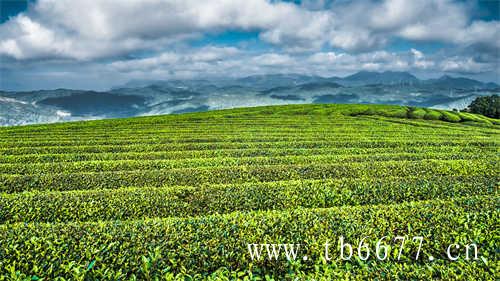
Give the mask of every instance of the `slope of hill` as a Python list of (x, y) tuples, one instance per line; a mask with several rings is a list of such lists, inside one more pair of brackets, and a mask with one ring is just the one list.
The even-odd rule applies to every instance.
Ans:
[[(386, 279), (459, 279), (494, 280), (499, 240), (498, 151), (500, 132), (498, 121), (475, 115), (408, 107), (365, 105), (292, 105), (248, 108), (185, 114), (0, 128), (0, 279), (35, 280), (61, 278), (81, 280), (229, 279), (243, 278), (308, 279)], [(283, 252), (276, 260), (250, 258), (248, 243), (276, 243), (299, 244), (296, 260), (287, 261)], [(340, 235), (355, 248), (352, 260), (342, 260), (337, 245)], [(446, 254), (447, 246), (454, 243), (462, 245), (458, 261), (451, 261)], [(466, 260), (464, 244), (475, 243), (479, 248), (478, 259)], [(371, 255), (365, 260), (366, 252), (356, 252), (364, 236)], [(383, 261), (377, 259), (385, 253), (375, 250), (380, 245), (392, 245)], [(331, 260), (325, 261), (325, 245), (328, 241)], [(406, 237), (402, 249), (398, 236)], [(424, 237), (421, 246), (413, 237)]]

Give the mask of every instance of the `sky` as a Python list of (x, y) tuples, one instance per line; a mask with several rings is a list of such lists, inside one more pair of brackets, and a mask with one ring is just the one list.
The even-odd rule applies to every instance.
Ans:
[(293, 73), (324, 76), (344, 76), (360, 71), (408, 71), (423, 79), (439, 77), (444, 74), (500, 83), (500, 1), (402, 0), (366, 0), (362, 1), (328, 0), (281, 1), (275, 0), (30, 0), (0, 0), (0, 90), (30, 90), (63, 88), (105, 90), (132, 80), (151, 80), (241, 77), (250, 75), (280, 73)]

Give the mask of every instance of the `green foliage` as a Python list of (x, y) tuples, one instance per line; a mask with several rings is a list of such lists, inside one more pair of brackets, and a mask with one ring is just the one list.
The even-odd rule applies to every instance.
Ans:
[(461, 116), (453, 112), (444, 111), (440, 111), (442, 115), (441, 117), (444, 121), (453, 122), (458, 122), (462, 121)]
[(492, 118), (496, 118), (496, 119), (500, 118), (500, 98), (497, 94), (490, 96), (478, 97), (468, 106), (466, 111), (471, 113), (480, 114)]
[(110, 189), (131, 186), (189, 185), (196, 186), (203, 184), (218, 184), (271, 181), (293, 179), (316, 179), (348, 177), (366, 178), (386, 176), (404, 177), (413, 175), (418, 172), (436, 175), (465, 175), (469, 174), (482, 175), (492, 175), (497, 164), (489, 159), (473, 160), (433, 160), (411, 161), (382, 161), (375, 166), (369, 162), (350, 163), (320, 164), (307, 165), (303, 164), (287, 165), (241, 166), (206, 168), (196, 168), (161, 170), (162, 169), (107, 172), (38, 174), (28, 175), (0, 175), (0, 191), (9, 193), (36, 190), (56, 190), (60, 191), (98, 188), (103, 189)]
[(397, 203), (414, 200), (425, 200), (483, 194), (494, 194), (497, 181), (492, 177), (467, 175), (469, 176), (440, 176), (423, 179), (413, 177), (382, 179), (366, 179), (352, 178), (320, 180), (300, 180), (265, 182), (251, 182), (239, 184), (207, 185), (196, 187), (189, 186), (129, 188), (114, 190), (87, 190), (67, 192), (40, 192), (7, 194), (0, 196), (4, 206), (0, 212), (0, 223), (27, 222), (54, 222), (108, 220), (118, 219), (122, 220), (135, 219), (146, 217), (175, 217), (196, 216), (219, 213), (229, 213), (236, 210), (242, 211), (304, 208), (326, 208), (349, 205), (383, 204), (387, 202)]
[[(430, 279), (456, 280), (461, 279), (494, 280), (499, 240), (498, 151), (499, 137), (498, 120), (470, 113), (385, 105), (292, 105), (234, 109), (200, 113), (0, 128), (0, 280), (320, 280), (375, 279), (415, 280)], [(324, 262), (321, 257), (323, 243), (337, 239), (341, 235), (354, 244), (368, 234), (374, 243), (384, 235), (424, 236), (423, 256), (433, 255), (437, 260), (413, 260), (415, 245), (403, 250), (401, 261), (360, 260)], [(245, 243), (302, 243), (309, 259), (290, 262), (251, 261)], [(454, 242), (479, 244), (482, 260), (447, 262), (444, 247)]]
[(442, 113), (436, 110), (429, 109), (425, 110), (427, 111), (425, 115), (424, 114), (424, 119), (429, 120), (439, 120), (441, 119), (446, 120), (442, 117)]
[(458, 114), (464, 122), (465, 121), (469, 121), (482, 123), (480, 122), (492, 124), (491, 123), (488, 119), (487, 119), (481, 116), (482, 115), (477, 115), (465, 112), (458, 112)]
[[(279, 280), (286, 275), (330, 274), (333, 270), (342, 276), (359, 274), (370, 279), (391, 275), (419, 279), (430, 275), (429, 267), (441, 269), (432, 273), (442, 278), (460, 278), (459, 272), (485, 280), (493, 280), (489, 267), (481, 261), (472, 262), (461, 259), (451, 266), (443, 251), (450, 242), (471, 240), (476, 242), (481, 249), (481, 254), (494, 260), (495, 250), (496, 221), (491, 219), (498, 216), (495, 207), (498, 202), (490, 196), (474, 197), (445, 201), (437, 200), (389, 205), (319, 209), (301, 209), (282, 212), (273, 211), (245, 213), (237, 212), (226, 215), (216, 215), (193, 218), (145, 219), (139, 221), (77, 222), (58, 224), (16, 224), (0, 226), (0, 239), (4, 244), (0, 251), (2, 266), (15, 265), (15, 270), (28, 276), (79, 276), (89, 279), (110, 279), (134, 275), (141, 280), (168, 275), (186, 274), (202, 277), (224, 268), (254, 275), (270, 275)], [(354, 243), (366, 235), (373, 237), (404, 235), (410, 236), (423, 235), (426, 241), (421, 252), (436, 257), (438, 261), (430, 262), (426, 259), (414, 261), (417, 244), (408, 244), (398, 262), (370, 260), (361, 265), (355, 259), (350, 262), (332, 261), (326, 264), (321, 261), (324, 241), (335, 241), (340, 234)], [(305, 254), (310, 258), (295, 265), (285, 262), (250, 261), (244, 244), (250, 241), (263, 242), (268, 241), (294, 241), (308, 245)], [(338, 255), (338, 249), (332, 247), (332, 256)], [(468, 218), (466, 223), (461, 223), (464, 217)]]
[(409, 117), (413, 119), (424, 119), (424, 118), (427, 113), (424, 108), (411, 108), (408, 114)]

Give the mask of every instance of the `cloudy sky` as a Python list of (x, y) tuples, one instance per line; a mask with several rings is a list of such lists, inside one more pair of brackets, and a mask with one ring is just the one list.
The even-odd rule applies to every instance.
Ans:
[(479, 80), (499, 82), (500, 48), (500, 36), (499, 1), (403, 0), (352, 1), (338, 0), (273, 1), (266, 0), (148, 0), (0, 0), (0, 90), (54, 89), (59, 87), (102, 90), (136, 79), (162, 79), (240, 76), (270, 73), (297, 73), (325, 76), (344, 76), (360, 70), (381, 71), (408, 71), (422, 78), (436, 77), (443, 74), (471, 77)]

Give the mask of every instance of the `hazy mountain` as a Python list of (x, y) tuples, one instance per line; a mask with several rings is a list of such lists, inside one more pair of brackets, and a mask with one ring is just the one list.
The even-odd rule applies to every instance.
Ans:
[(101, 93), (90, 91), (86, 92), (80, 93), (75, 93), (67, 96), (51, 97), (43, 99), (37, 102), (38, 105), (46, 105), (64, 110), (74, 116), (94, 116), (96, 115), (110, 117), (120, 117), (133, 116), (142, 113), (142, 109), (144, 108), (146, 99), (144, 96), (136, 95), (124, 95), (109, 93)]
[(297, 86), (297, 89), (303, 91), (309, 91), (328, 90), (330, 89), (342, 87), (342, 85), (332, 82), (317, 82), (315, 83), (310, 83), (304, 84)]
[(498, 87), (498, 85), (494, 83), (485, 83), (475, 80), (467, 78), (459, 77), (453, 77), (445, 75), (437, 79), (430, 79), (425, 81), (424, 83), (429, 84), (436, 88), (451, 89), (493, 89)]
[(179, 113), (238, 107), (300, 103), (368, 103), (393, 104), (443, 108), (441, 109), (464, 108), (476, 97), (500, 92), (500, 87), (493, 83), (485, 83), (471, 79), (444, 76), (437, 79), (421, 80), (406, 72), (371, 72), (363, 71), (343, 78), (335, 77), (326, 78), (322, 77), (292, 74), (258, 75), (234, 79), (229, 78), (219, 79), (165, 80), (133, 81), (105, 92), (86, 91), (62, 89), (25, 92), (0, 92), (0, 125), (14, 125), (118, 117)]
[(333, 82), (324, 81), (326, 82), (320, 81), (322, 82), (316, 82), (301, 84), (290, 86), (281, 86), (275, 87), (261, 91), (260, 91), (263, 95), (273, 93), (305, 92), (328, 91), (344, 86)]
[(38, 106), (37, 104), (5, 96), (5, 93), (0, 93), (0, 125), (4, 126), (7, 125), (20, 125), (38, 123), (49, 123), (72, 120), (80, 120), (76, 117), (69, 119), (70, 113), (60, 109), (44, 106)]

